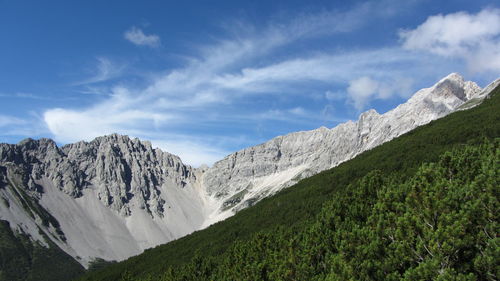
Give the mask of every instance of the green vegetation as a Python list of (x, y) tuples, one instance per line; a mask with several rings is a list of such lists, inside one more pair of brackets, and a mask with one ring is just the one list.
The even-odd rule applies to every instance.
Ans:
[[(28, 281), (51, 280), (69, 280), (84, 273), (84, 268), (49, 239), (46, 234), (39, 229), (40, 234), (45, 237), (45, 241), (48, 241), (48, 247), (37, 242), (32, 241), (28, 235), (24, 233), (13, 232), (7, 221), (0, 220), (0, 281), (24, 280)], [(35, 198), (30, 197), (17, 183), (21, 182), (14, 179), (7, 179), (6, 174), (6, 169), (3, 169), (4, 175), (0, 175), (0, 189), (7, 189), (14, 195), (28, 214), (41, 221), (43, 225), (48, 226), (50, 225), (55, 228), (58, 236), (64, 240), (64, 236), (60, 229), (59, 224), (55, 218), (39, 205)], [(5, 198), (4, 200), (7, 206), (10, 204)]]
[(188, 263), (179, 267), (171, 266), (165, 269), (163, 274), (134, 279), (126, 270), (120, 280), (325, 280), (495, 280), (500, 273), (500, 254), (499, 221), (500, 206), (498, 198), (500, 146), (500, 138), (495, 144), (489, 143), (477, 146), (469, 146), (443, 155), (437, 163), (423, 164), (412, 177), (404, 181), (396, 174), (385, 176), (379, 171), (373, 171), (351, 184), (343, 195), (327, 202), (315, 220), (299, 232), (282, 227), (273, 231), (254, 233), (249, 240), (236, 242), (222, 255), (211, 257), (196, 256)]
[[(84, 276), (80, 280), (138, 280), (161, 277), (183, 280), (202, 279), (206, 276), (222, 278), (221, 270), (227, 269), (228, 279), (233, 273), (235, 279), (246, 279), (242, 276), (255, 276), (246, 280), (265, 278), (299, 280), (313, 275), (330, 280), (349, 280), (380, 279), (387, 272), (388, 278), (433, 279), (439, 272), (441, 280), (472, 278), (487, 279), (489, 275), (482, 275), (477, 271), (481, 268), (492, 275), (491, 268), (498, 259), (498, 240), (487, 241), (477, 232), (468, 232), (479, 227), (494, 228), (487, 234), (495, 238), (498, 233), (498, 218), (479, 212), (479, 208), (463, 209), (458, 205), (481, 201), (476, 195), (479, 178), (474, 177), (473, 170), (457, 170), (456, 177), (467, 177), (450, 183), (450, 193), (439, 194), (443, 181), (455, 179), (432, 173), (434, 169), (446, 170), (443, 153), (469, 145), (466, 149), (452, 154), (454, 163), (469, 150), (491, 150), (491, 145), (473, 146), (500, 137), (500, 87), (479, 106), (469, 110), (457, 112), (421, 127), (325, 172), (304, 180), (272, 197), (268, 198), (224, 221), (180, 239), (147, 251), (143, 254)], [(431, 204), (436, 195), (441, 201), (433, 212), (449, 211), (450, 215), (437, 222), (444, 225), (439, 230), (419, 233), (425, 229), (417, 212), (425, 206), (418, 205), (421, 199)], [(494, 221), (494, 226), (482, 223), (468, 224), (461, 219), (477, 216)], [(420, 181), (428, 189), (420, 192), (412, 183)], [(456, 245), (442, 242), (456, 237)], [(431, 175), (439, 185), (424, 180)], [(493, 205), (491, 213), (498, 213), (498, 205)], [(336, 235), (327, 239), (323, 231)], [(487, 198), (498, 200), (497, 192)], [(477, 251), (492, 252), (482, 256)], [(232, 264), (231, 259), (245, 262)], [(439, 246), (448, 249), (441, 254)], [(461, 249), (455, 255), (450, 249)], [(473, 164), (482, 166), (482, 159)], [(494, 170), (498, 170), (498, 160), (496, 160)], [(467, 184), (462, 189), (460, 180)], [(431, 165), (422, 165), (431, 162), (439, 162)], [(499, 158), (497, 153), (490, 157)], [(419, 234), (412, 238), (410, 233)], [(406, 220), (399, 221), (400, 215)], [(322, 222), (329, 227), (321, 227)], [(468, 227), (461, 231), (460, 226)]]
[(27, 235), (23, 234), (14, 233), (11, 229), (7, 221), (0, 220), (0, 280), (10, 281), (15, 280), (37, 281), (42, 280), (68, 280), (82, 274), (84, 271), (83, 267), (70, 256), (63, 251), (54, 244), (50, 243), (48, 248), (35, 242), (31, 241)]
[(113, 264), (117, 262), (115, 261), (107, 261), (103, 259), (99, 258), (97, 258), (95, 259), (89, 263), (88, 271), (96, 271), (101, 269), (111, 264)]

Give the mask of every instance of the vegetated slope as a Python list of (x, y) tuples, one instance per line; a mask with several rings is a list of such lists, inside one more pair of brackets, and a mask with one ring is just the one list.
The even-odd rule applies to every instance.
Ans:
[(500, 261), (498, 256), (500, 223), (499, 219), (500, 205), (498, 195), (499, 183), (500, 138), (494, 143), (487, 141), (480, 145), (468, 145), (443, 154), (437, 163), (422, 164), (414, 175), (403, 181), (398, 172), (388, 175), (376, 170), (350, 184), (347, 191), (327, 201), (319, 215), (299, 232), (282, 227), (270, 231), (254, 233), (249, 240), (236, 242), (222, 255), (211, 257), (195, 256), (190, 263), (180, 266), (169, 266), (161, 275), (132, 278), (125, 270), (120, 280), (333, 280), (495, 280), (500, 270)]
[(13, 233), (7, 222), (2, 220), (0, 223), (0, 262), (2, 266), (0, 273), (0, 280), (10, 281), (11, 280), (31, 280), (35, 281), (40, 280), (68, 280), (84, 273), (84, 268), (70, 256), (53, 244), (50, 248), (33, 243), (27, 235)]
[(234, 216), (224, 221), (180, 239), (147, 251), (143, 254), (82, 277), (81, 280), (118, 280), (123, 277), (150, 276), (161, 276), (170, 265), (176, 267), (188, 263), (195, 255), (198, 259), (222, 254), (237, 241), (245, 241), (252, 238), (256, 232), (277, 232), (280, 228), (287, 228), (290, 233), (304, 231), (321, 211), (324, 203), (332, 199), (341, 198), (353, 187), (348, 185), (360, 179), (372, 171), (377, 170), (384, 175), (397, 174), (397, 178), (402, 182), (414, 175), (420, 165), (425, 162), (436, 162), (440, 155), (464, 144), (480, 144), (485, 138), (490, 139), (500, 137), (500, 87), (497, 87), (481, 105), (469, 110), (457, 112), (421, 127), (387, 143), (364, 153), (353, 159), (344, 163), (337, 167), (304, 180), (272, 197), (264, 199), (253, 207), (243, 210)]

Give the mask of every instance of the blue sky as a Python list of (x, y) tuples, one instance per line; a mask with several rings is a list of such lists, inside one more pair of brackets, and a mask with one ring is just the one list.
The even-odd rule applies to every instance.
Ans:
[(0, 0), (0, 142), (15, 143), (27, 137), (51, 137), (61, 145), (115, 132), (152, 141), (153, 145), (178, 155), (188, 164), (212, 163), (229, 153), (290, 132), (313, 129), (322, 126), (333, 127), (340, 122), (357, 119), (361, 112), (373, 108), (382, 113), (403, 102), (418, 89), (430, 86), (451, 72), (459, 72), (468, 80), (476, 81), (482, 87), (500, 76), (500, 3), (493, 1), (432, 1), (428, 0), (336, 1), (175, 1), (48, 1)]

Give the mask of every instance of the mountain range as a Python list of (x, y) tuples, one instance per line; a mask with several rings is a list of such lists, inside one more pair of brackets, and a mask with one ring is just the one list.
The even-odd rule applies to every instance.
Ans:
[(464, 80), (460, 75), (452, 73), (431, 87), (418, 91), (405, 103), (383, 114), (370, 110), (361, 114), (357, 121), (349, 121), (330, 129), (323, 127), (310, 131), (298, 132), (274, 138), (265, 143), (230, 154), (210, 167), (194, 168), (184, 164), (179, 157), (155, 148), (148, 142), (116, 134), (99, 137), (89, 142), (80, 142), (59, 147), (50, 139), (24, 140), (17, 144), (0, 144), (0, 219), (7, 222), (13, 233), (21, 233), (43, 247), (58, 247), (85, 267), (97, 258), (108, 260), (122, 260), (140, 253), (146, 249), (181, 237), (231, 216), (237, 212), (296, 183), (302, 179), (338, 165), (366, 151), (452, 112), (475, 106), (500, 84), (500, 78), (483, 89), (473, 82)]

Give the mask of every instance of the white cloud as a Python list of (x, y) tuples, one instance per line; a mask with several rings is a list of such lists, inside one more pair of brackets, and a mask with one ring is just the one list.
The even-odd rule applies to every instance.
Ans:
[(371, 99), (386, 99), (395, 95), (404, 96), (410, 91), (412, 83), (412, 79), (401, 79), (381, 82), (365, 76), (350, 81), (347, 89), (347, 93), (351, 101), (356, 109), (360, 110), (364, 109)]
[(114, 88), (112, 98), (89, 108), (82, 110), (73, 110), (58, 108), (48, 110), (44, 113), (43, 118), (48, 128), (54, 136), (56, 140), (64, 143), (73, 142), (81, 140), (90, 140), (98, 136), (117, 132), (134, 135), (142, 129), (150, 129), (159, 124), (168, 120), (170, 116), (157, 110), (150, 108), (151, 102), (148, 102), (144, 108), (136, 106), (145, 100), (140, 97), (135, 99), (126, 89), (120, 88)]
[(127, 30), (124, 34), (124, 38), (134, 44), (142, 46), (157, 47), (160, 45), (160, 38), (159, 36), (154, 34), (146, 35), (141, 29), (134, 26)]
[(360, 110), (364, 107), (368, 100), (373, 96), (377, 94), (378, 86), (379, 88), (379, 83), (368, 77), (362, 77), (357, 79), (350, 81), (347, 91), (350, 97), (353, 101), (356, 108)]
[(287, 111), (290, 112), (292, 114), (299, 116), (303, 116), (307, 115), (306, 109), (305, 111), (304, 108), (300, 107), (294, 107), (296, 108), (292, 108)]
[(468, 62), (470, 70), (475, 72), (490, 71), (500, 71), (500, 9), (484, 9), (476, 14), (472, 14), (465, 12), (460, 12), (444, 15), (439, 15), (431, 16), (423, 23), (414, 29), (401, 31), (399, 35), (403, 42), (403, 47), (407, 49), (416, 50), (421, 50), (447, 57), (456, 57), (464, 59)]
[(295, 107), (287, 109), (274, 109), (268, 110), (262, 113), (251, 116), (247, 116), (247, 118), (252, 118), (256, 120), (273, 120), (289, 122), (300, 123), (306, 123), (312, 119), (317, 118), (317, 113), (310, 112), (299, 106), (300, 107)]
[[(219, 64), (222, 60), (217, 53), (193, 61), (185, 67), (173, 71), (154, 80), (152, 84), (143, 89), (119, 87), (113, 89), (107, 94), (99, 92), (108, 98), (90, 107), (82, 109), (73, 109), (55, 108), (46, 111), (43, 116), (44, 122), (57, 141), (67, 143), (82, 140), (90, 140), (98, 136), (117, 132), (118, 133), (150, 139), (153, 134), (159, 130), (175, 132), (175, 128), (202, 128), (211, 122), (221, 122), (225, 119), (234, 122), (250, 122), (268, 119), (310, 124), (313, 119), (324, 120), (324, 114), (307, 113), (300, 107), (282, 110), (271, 110), (263, 114), (256, 114), (245, 108), (236, 109), (236, 113), (221, 111), (220, 107), (245, 98), (249, 95), (281, 96), (289, 90), (291, 94), (308, 95), (307, 88), (294, 89), (293, 83), (304, 80), (321, 81), (331, 83), (348, 81), (356, 77), (368, 75), (377, 79), (384, 79), (398, 72), (397, 67), (389, 67), (393, 63), (412, 63), (421, 58), (412, 56), (407, 53), (392, 49), (346, 53), (335, 55), (319, 55), (315, 57), (300, 59), (293, 59), (260, 68), (244, 68), (238, 73), (228, 72)], [(179, 138), (169, 144), (178, 151), (169, 151), (177, 154), (188, 163), (194, 165), (201, 162), (212, 163), (208, 160), (222, 154), (210, 152), (207, 156), (199, 152), (194, 153), (187, 148), (193, 145), (193, 141), (188, 141)], [(226, 61), (226, 65), (230, 64), (243, 65), (240, 60), (245, 58), (245, 54), (239, 54)], [(385, 64), (392, 70), (381, 72), (380, 67)], [(224, 42), (219, 48), (226, 50), (231, 44)], [(171, 138), (171, 134), (166, 133), (161, 135), (162, 140)], [(208, 154), (214, 146), (204, 144)], [(200, 140), (197, 147), (203, 147)], [(201, 160), (194, 160), (197, 154)]]
[[(413, 54), (397, 48), (382, 48), (382, 49), (341, 53), (330, 55), (324, 54), (306, 58), (292, 59), (259, 68), (244, 68), (238, 73), (232, 73), (219, 75), (213, 78), (211, 82), (220, 88), (253, 93), (269, 93), (286, 91), (290, 93), (296, 92), (296, 83), (309, 82), (316, 83), (320, 82), (327, 83), (344, 83), (363, 76), (369, 76), (379, 80), (398, 80), (407, 84), (408, 80), (401, 76), (410, 66), (417, 71), (419, 66), (427, 63), (431, 63), (430, 58)], [(382, 97), (385, 93), (390, 96), (392, 87), (384, 85), (380, 90)], [(341, 94), (330, 92), (325, 96), (329, 99), (338, 98), (343, 99)], [(408, 86), (404, 87), (406, 93)]]
[(14, 116), (4, 115), (0, 114), (0, 137), (8, 137), (12, 136), (21, 137), (32, 137), (39, 136), (42, 134), (46, 134), (47, 130), (42, 126), (34, 113), (29, 113), (33, 116), (27, 117), (22, 119)]

